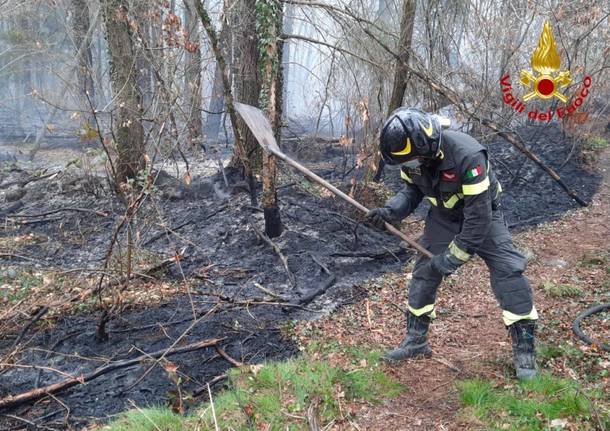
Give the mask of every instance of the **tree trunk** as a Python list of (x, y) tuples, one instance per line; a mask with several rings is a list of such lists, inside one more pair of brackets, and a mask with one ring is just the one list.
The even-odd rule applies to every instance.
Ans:
[(196, 16), (195, 7), (193, 0), (185, 0), (185, 23), (187, 30), (189, 42), (186, 46), (185, 75), (185, 86), (184, 91), (186, 95), (187, 106), (185, 111), (187, 115), (188, 141), (193, 146), (202, 143), (202, 135), (203, 131), (202, 118), (201, 114), (202, 110), (201, 77), (201, 57), (199, 27), (199, 21)]
[(406, 88), (408, 75), (408, 71), (403, 64), (408, 64), (410, 54), (416, 3), (414, 0), (404, 0), (403, 7), (403, 11), (400, 28), (400, 38), (398, 46), (398, 53), (400, 60), (395, 62), (395, 68), (392, 93), (388, 108), (388, 115), (393, 111), (402, 105)]
[[(265, 107), (278, 142), (279, 142), (281, 122), (281, 48), (278, 44), (279, 34), (282, 28), (282, 5), (279, 0), (258, 0), (257, 5), (258, 32), (260, 39), (259, 45), (262, 75), (261, 105)], [(276, 180), (277, 166), (277, 160), (275, 156), (265, 152), (262, 159), (263, 169), (262, 175), (263, 181), (262, 203), (264, 214), (266, 235), (270, 238), (279, 236), (282, 231), (282, 226), (280, 214), (277, 204)]]
[[(258, 68), (259, 64), (258, 38), (256, 28), (256, 0), (239, 0), (237, 10), (240, 31), (235, 32), (235, 48), (236, 52), (235, 65), (235, 74), (236, 97), (239, 102), (258, 107), (261, 88)], [(243, 136), (246, 154), (255, 172), (260, 172), (262, 164), (262, 150), (251, 131), (240, 117), (237, 124)], [(232, 164), (236, 164), (238, 154), (234, 152)]]
[[(408, 70), (405, 65), (409, 62), (414, 23), (416, 3), (415, 0), (403, 0), (403, 10), (400, 28), (400, 37), (398, 47), (398, 58), (395, 63), (393, 86), (387, 113), (388, 116), (396, 109), (402, 105), (407, 84)], [(374, 181), (380, 181), (385, 164), (377, 153), (377, 170), (374, 177)]]
[[(221, 74), (224, 94), (224, 102), (231, 120), (233, 131), (235, 138), (235, 147), (244, 170), (244, 175), (248, 180), (251, 203), (254, 207), (256, 204), (256, 191), (252, 169), (250, 162), (246, 154), (241, 134), (237, 125), (238, 121), (236, 112), (234, 108), (233, 94), (232, 93), (229, 72), (217, 35), (210, 18), (203, 5), (201, 0), (194, 0), (197, 12), (208, 37)], [(226, 3), (225, 10), (228, 10)]]
[[(291, 86), (291, 80), (292, 76), (291, 69), (292, 69), (290, 61), (291, 53), (291, 46), (294, 42), (287, 40), (282, 43), (282, 76), (283, 80), (282, 89), (282, 97), (281, 95), (282, 102), (281, 106), (283, 115), (287, 115), (287, 103), (288, 103)], [(295, 15), (295, 5), (291, 3), (285, 3), (284, 26), (283, 34), (293, 34), (294, 30)]]
[[(95, 104), (95, 89), (92, 75), (93, 71), (92, 64), (91, 38), (89, 30), (90, 24), (89, 8), (86, 0), (71, 0), (72, 11), (73, 15), (73, 25), (74, 41), (77, 57), (77, 71), (76, 71), (78, 91), (78, 95), (80, 99), (81, 109), (88, 111), (91, 109), (90, 103)], [(89, 118), (84, 119), (89, 123)]]
[(212, 88), (212, 92), (205, 123), (204, 134), (207, 141), (212, 142), (218, 141), (218, 137), (220, 132), (220, 128), (223, 116), (224, 105), (223, 86), (222, 75), (218, 64), (215, 69)]
[[(204, 136), (206, 141), (213, 142), (217, 142), (220, 131), (220, 127), (224, 116), (223, 111), (225, 107), (224, 92), (224, 86), (222, 72), (220, 67), (217, 62), (215, 69), (210, 100), (208, 107), (208, 111), (204, 128)], [(220, 32), (218, 38), (219, 48), (222, 55), (227, 59), (227, 52), (231, 50), (227, 42), (230, 38), (230, 30), (227, 19), (225, 16), (220, 25)], [(229, 8), (225, 7), (226, 12)]]
[(159, 19), (151, 12), (161, 8), (157, 0), (135, 0), (132, 4), (134, 12), (134, 17), (138, 26), (138, 42), (135, 46), (136, 56), (136, 66), (138, 71), (137, 84), (141, 93), (143, 106), (148, 108), (152, 102), (155, 91), (154, 66), (155, 56), (160, 55), (158, 50), (154, 49), (159, 47), (160, 43), (153, 39), (153, 26), (160, 26)]
[[(31, 49), (26, 44), (22, 44), (21, 50), (23, 54), (23, 58), (20, 63), (21, 75), (21, 84), (20, 123), (23, 130), (28, 134), (31, 127), (33, 112), (33, 98), (32, 93), (33, 89), (32, 80), (32, 56), (27, 52)], [(23, 36), (33, 31), (30, 20), (24, 12), (19, 18), (19, 30)]]
[(103, 15), (106, 27), (106, 35), (110, 60), (110, 76), (115, 104), (113, 121), (115, 125), (115, 137), (118, 156), (115, 182), (117, 187), (130, 178), (135, 178), (138, 172), (144, 165), (144, 133), (141, 120), (142, 112), (142, 97), (138, 84), (138, 74), (134, 62), (136, 60), (133, 41), (128, 17), (126, 0), (102, 0)]

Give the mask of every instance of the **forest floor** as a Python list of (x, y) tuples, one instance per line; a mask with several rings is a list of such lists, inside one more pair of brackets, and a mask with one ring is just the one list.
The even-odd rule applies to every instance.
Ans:
[[(538, 356), (542, 375), (549, 379), (558, 378), (567, 380), (553, 385), (546, 381), (541, 388), (518, 387), (513, 376), (510, 338), (500, 318), (500, 311), (490, 289), (488, 272), (479, 257), (443, 283), (439, 292), (437, 318), (432, 325), (430, 342), (434, 353), (432, 359), (414, 360), (383, 368), (407, 389), (399, 396), (375, 406), (368, 405), (357, 408), (347, 428), (413, 430), (514, 429), (608, 429), (610, 422), (610, 354), (595, 345), (587, 346), (575, 337), (571, 329), (574, 318), (589, 306), (610, 301), (610, 152), (606, 150), (598, 160), (603, 182), (589, 207), (570, 211), (557, 220), (514, 235), (515, 242), (530, 258), (527, 274), (534, 290), (536, 306), (541, 316), (538, 337)], [(405, 316), (389, 303), (405, 306), (409, 272), (388, 275), (369, 285), (367, 300), (342, 308), (339, 312), (320, 320), (300, 324), (298, 328), (303, 345), (316, 340), (333, 339), (339, 351), (346, 348), (385, 349), (397, 345), (404, 335)], [(566, 390), (567, 381), (576, 382), (577, 391), (587, 394), (593, 409), (583, 414), (564, 412), (553, 421), (543, 414), (544, 409), (517, 404), (518, 399), (536, 398), (536, 390), (541, 389), (538, 401), (553, 400), (545, 390)], [(603, 313), (584, 321), (585, 332), (599, 344), (610, 341), (610, 313)]]
[[(108, 286), (101, 295), (93, 295), (111, 239), (123, 216), (123, 207), (107, 192), (105, 182), (82, 166), (56, 164), (35, 170), (7, 164), (0, 177), (5, 202), (0, 208), (5, 227), (0, 236), (0, 330), (0, 398), (91, 372), (106, 364), (206, 339), (218, 338), (220, 350), (211, 347), (155, 361), (143, 361), (80, 386), (0, 412), (0, 429), (81, 429), (88, 424), (101, 423), (130, 408), (135, 408), (137, 426), (120, 419), (112, 430), (209, 429), (217, 424), (247, 429), (312, 429), (316, 417), (331, 429), (502, 429), (516, 421), (513, 410), (496, 409), (499, 400), (513, 406), (518, 398), (542, 398), (552, 391), (566, 396), (549, 400), (548, 412), (520, 404), (522, 414), (539, 424), (569, 429), (595, 428), (608, 412), (608, 355), (575, 339), (569, 328), (574, 317), (591, 303), (608, 302), (609, 151), (595, 152), (597, 169), (581, 165), (557, 132), (530, 134), (532, 145), (558, 168), (567, 182), (592, 204), (578, 210), (562, 191), (505, 145), (492, 148), (501, 178), (509, 179), (505, 202), (508, 223), (521, 231), (514, 239), (530, 258), (529, 274), (540, 314), (540, 361), (545, 378), (536, 387), (521, 387), (511, 378), (510, 341), (502, 324), (482, 263), (476, 260), (445, 282), (439, 294), (439, 314), (431, 333), (434, 358), (387, 367), (378, 361), (379, 352), (399, 342), (403, 334), (407, 284), (413, 253), (398, 246), (393, 237), (362, 224), (362, 218), (318, 188), (283, 169), (279, 197), (286, 231), (275, 240), (279, 254), (261, 237), (262, 213), (251, 205), (238, 177), (228, 171), (228, 187), (221, 175), (210, 176), (214, 164), (191, 178), (189, 187), (163, 173), (135, 224), (136, 251), (131, 272), (136, 275), (125, 289), (118, 289), (125, 266), (125, 234), (118, 235), (120, 245), (106, 273)], [(308, 165), (324, 176), (340, 184), (351, 177), (336, 174), (344, 154), (334, 152), (322, 163), (318, 153)], [(94, 339), (100, 310), (114, 304), (117, 310), (108, 326), (108, 342)], [(357, 191), (368, 206), (379, 204), (391, 193), (383, 185)], [(608, 319), (601, 314), (585, 323), (586, 332), (608, 340)], [(422, 227), (421, 211), (402, 226), (414, 234)], [(215, 411), (209, 409), (207, 384), (218, 397)], [(183, 417), (165, 408), (155, 412), (141, 408), (166, 405)], [(232, 369), (239, 361), (250, 365)], [(385, 178), (396, 178), (391, 168)], [(571, 411), (562, 408), (571, 399)], [(390, 179), (390, 190), (399, 185)]]

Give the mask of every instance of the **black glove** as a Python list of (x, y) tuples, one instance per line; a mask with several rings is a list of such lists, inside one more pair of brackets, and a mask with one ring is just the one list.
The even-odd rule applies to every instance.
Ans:
[(441, 254), (433, 256), (430, 261), (430, 265), (432, 269), (443, 276), (448, 276), (455, 272), (459, 267), (465, 263), (465, 262), (459, 259), (447, 250)]
[(379, 229), (385, 229), (385, 222), (392, 222), (392, 210), (387, 207), (379, 207), (381, 208), (376, 208), (369, 210), (366, 216), (370, 223)]

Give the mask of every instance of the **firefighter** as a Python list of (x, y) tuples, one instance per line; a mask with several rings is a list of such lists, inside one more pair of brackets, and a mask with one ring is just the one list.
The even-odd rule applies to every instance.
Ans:
[(401, 164), (400, 174), (404, 182), (404, 188), (387, 202), (383, 207), (370, 210), (366, 217), (377, 227), (383, 228), (384, 222), (396, 223), (411, 214), (425, 198), (431, 203), (420, 244), (434, 255), (431, 259), (422, 255), (417, 259), (409, 286), (406, 336), (397, 348), (384, 354), (384, 359), (391, 361), (430, 356), (432, 352), (428, 344), (427, 335), (431, 320), (435, 318), (435, 304), (437, 289), (443, 278), (452, 274), (475, 254), (479, 255), (489, 268), (492, 290), (502, 310), (502, 318), (511, 336), (516, 374), (520, 381), (536, 377), (534, 340), (537, 315), (529, 282), (523, 274), (526, 267), (526, 258), (515, 248), (499, 207), (499, 200), (502, 190), (488, 159), (487, 151), (481, 144), (468, 135), (457, 131), (443, 130), (437, 117), (413, 108), (402, 107), (394, 111), (384, 125), (380, 137), (380, 151), (385, 164)]

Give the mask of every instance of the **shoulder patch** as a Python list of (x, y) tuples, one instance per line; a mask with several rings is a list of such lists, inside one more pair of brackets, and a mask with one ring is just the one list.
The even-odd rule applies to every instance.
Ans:
[(477, 166), (471, 169), (466, 172), (466, 177), (469, 178), (475, 178), (479, 176), (483, 171), (481, 165), (477, 165)]

